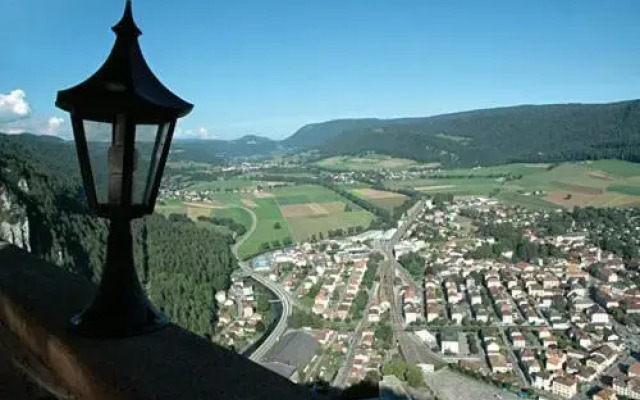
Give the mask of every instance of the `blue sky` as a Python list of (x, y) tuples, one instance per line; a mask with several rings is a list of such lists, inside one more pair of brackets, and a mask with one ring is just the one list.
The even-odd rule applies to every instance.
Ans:
[[(606, 102), (640, 97), (640, 0), (525, 1), (501, 0), (434, 1), (342, 0), (195, 1), (133, 0), (134, 17), (144, 34), (139, 38), (148, 63), (163, 82), (179, 95), (196, 105), (192, 114), (180, 122), (180, 136), (234, 138), (250, 133), (277, 138), (284, 138), (306, 123), (346, 117), (379, 117), (422, 116), (454, 111), (507, 105), (567, 102)], [(53, 106), (56, 91), (84, 80), (102, 64), (115, 39), (109, 28), (121, 17), (124, 0), (0, 0), (0, 130), (15, 132), (26, 130), (63, 136), (70, 132), (67, 116)]]

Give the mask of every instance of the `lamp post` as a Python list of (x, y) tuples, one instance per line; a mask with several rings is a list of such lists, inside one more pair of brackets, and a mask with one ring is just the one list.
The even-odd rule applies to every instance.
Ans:
[(130, 221), (153, 212), (177, 119), (189, 113), (194, 106), (169, 91), (155, 76), (146, 63), (138, 43), (138, 37), (141, 33), (133, 20), (131, 2), (127, 1), (123, 17), (112, 29), (116, 35), (115, 43), (106, 61), (92, 76), (78, 85), (57, 93), (56, 106), (70, 113), (80, 168), (90, 210), (98, 216), (109, 219), (109, 231), (106, 262), (95, 298), (86, 310), (72, 319), (71, 325), (75, 333), (91, 337), (124, 337), (146, 333), (166, 325), (168, 319), (155, 309), (145, 294), (135, 269)]

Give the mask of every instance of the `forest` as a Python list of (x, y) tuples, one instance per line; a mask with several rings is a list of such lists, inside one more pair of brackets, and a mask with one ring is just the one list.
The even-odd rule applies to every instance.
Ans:
[(603, 104), (580, 104), (530, 105), (470, 111), (423, 118), (410, 118), (383, 120), (370, 119), (333, 121), (305, 126), (283, 143), (306, 148), (316, 148), (327, 154), (357, 154), (369, 151), (426, 162), (439, 162), (446, 166), (466, 166), (498, 164), (512, 162), (558, 162), (574, 160), (613, 158), (634, 161), (640, 160), (640, 100)]
[[(0, 213), (0, 219), (27, 217), (30, 229), (29, 240), (33, 253), (71, 272), (81, 275), (93, 282), (97, 282), (105, 259), (107, 228), (106, 222), (89, 214), (80, 180), (75, 149), (72, 142), (65, 142), (56, 138), (25, 135), (0, 135), (0, 184), (5, 187), (20, 215), (10, 212)], [(155, 305), (167, 313), (173, 322), (200, 335), (209, 336), (213, 333), (216, 314), (214, 297), (215, 291), (229, 288), (231, 273), (237, 264), (230, 248), (230, 238), (205, 227), (201, 227), (187, 219), (154, 215), (133, 222), (135, 259), (140, 278)], [(19, 179), (25, 179), (28, 185), (27, 192), (18, 187)]]

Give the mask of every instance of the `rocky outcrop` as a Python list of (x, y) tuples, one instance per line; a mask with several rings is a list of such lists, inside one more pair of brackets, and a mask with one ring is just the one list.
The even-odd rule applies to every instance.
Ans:
[[(10, 243), (27, 251), (31, 251), (29, 239), (29, 220), (28, 220), (25, 207), (17, 202), (15, 197), (10, 191), (4, 183), (0, 182), (0, 239)], [(26, 180), (20, 179), (18, 183), (18, 189), (27, 193), (29, 189)]]

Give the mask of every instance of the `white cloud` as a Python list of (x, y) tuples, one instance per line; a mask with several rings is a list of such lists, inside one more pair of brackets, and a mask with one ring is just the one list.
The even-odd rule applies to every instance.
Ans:
[(204, 127), (200, 127), (196, 130), (192, 129), (188, 129), (184, 130), (177, 126), (174, 137), (181, 139), (216, 139), (219, 137)]
[(20, 89), (16, 89), (7, 94), (0, 93), (0, 121), (8, 122), (17, 120), (29, 116), (31, 112), (31, 109), (26, 99), (26, 93)]
[(64, 118), (56, 116), (45, 118), (33, 115), (26, 118), (8, 122), (4, 122), (0, 121), (0, 132), (7, 134), (17, 134), (26, 133), (57, 136), (65, 138), (70, 138), (70, 131), (65, 129), (65, 122)]
[(60, 133), (62, 125), (64, 124), (64, 119), (60, 117), (50, 117), (47, 122), (47, 126), (44, 132), (45, 134), (50, 135), (57, 135)]

